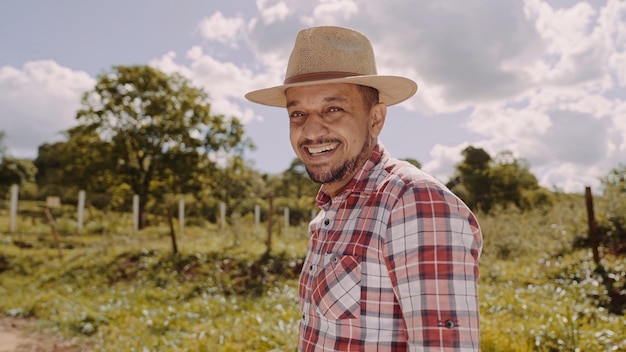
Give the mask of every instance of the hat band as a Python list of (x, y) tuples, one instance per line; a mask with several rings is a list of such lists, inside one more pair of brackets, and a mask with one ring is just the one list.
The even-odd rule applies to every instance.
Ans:
[(362, 74), (347, 72), (330, 72), (319, 72), (302, 74), (293, 76), (285, 79), (284, 84), (302, 83), (303, 82), (324, 80), (357, 76), (363, 75)]

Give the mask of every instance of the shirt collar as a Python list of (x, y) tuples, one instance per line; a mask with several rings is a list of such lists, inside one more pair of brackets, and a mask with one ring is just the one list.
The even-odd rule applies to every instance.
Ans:
[[(335, 198), (343, 198), (352, 193), (371, 193), (375, 188), (376, 177), (371, 177), (374, 175), (383, 167), (384, 161), (388, 159), (388, 154), (381, 142), (378, 142), (367, 161), (362, 166), (352, 179)], [(319, 191), (316, 198), (315, 205), (325, 210), (329, 208), (332, 201), (330, 195), (326, 192), (324, 187), (322, 186)]]

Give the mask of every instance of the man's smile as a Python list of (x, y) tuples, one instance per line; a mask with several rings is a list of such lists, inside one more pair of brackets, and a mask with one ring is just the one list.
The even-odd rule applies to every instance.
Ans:
[(308, 153), (309, 155), (313, 156), (317, 156), (325, 154), (335, 150), (338, 145), (338, 143), (329, 143), (331, 144), (327, 144), (318, 146), (304, 146), (304, 148)]

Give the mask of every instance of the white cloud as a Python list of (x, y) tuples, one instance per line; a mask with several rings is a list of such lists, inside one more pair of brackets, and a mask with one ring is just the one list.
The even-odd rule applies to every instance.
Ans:
[(204, 38), (232, 46), (236, 46), (236, 40), (238, 34), (245, 24), (243, 18), (239, 17), (226, 18), (219, 10), (210, 17), (202, 19), (199, 25), (200, 32)]
[(96, 81), (85, 72), (75, 71), (61, 66), (53, 61), (32, 61), (25, 63), (21, 69), (8, 66), (0, 67), (0, 116), (3, 116), (0, 129), (6, 132), (6, 141), (10, 154), (16, 157), (35, 157), (37, 152), (33, 147), (46, 143), (58, 141), (63, 139), (60, 133), (75, 125), (76, 112), (80, 107), (80, 100), (84, 92), (93, 89)]
[[(531, 168), (545, 186), (557, 185), (567, 191), (580, 192), (581, 185), (592, 182), (620, 163), (626, 162), (626, 2), (619, 0), (594, 1), (510, 0), (442, 1), (418, 0), (358, 1), (352, 0), (257, 0), (255, 4), (212, 6), (221, 10), (210, 13), (196, 26), (205, 40), (191, 45), (182, 52), (165, 47), (150, 64), (167, 72), (179, 72), (207, 91), (211, 99), (212, 113), (239, 117), (246, 121), (259, 120), (260, 111), (270, 113), (245, 101), (242, 96), (249, 90), (281, 84), (295, 35), (303, 27), (319, 25), (341, 25), (357, 29), (367, 35), (374, 45), (379, 73), (403, 75), (415, 79), (420, 87), (418, 93), (393, 114), (429, 115), (427, 121), (451, 114), (464, 124), (424, 136), (416, 129), (420, 149), (431, 145), (430, 160), (421, 160), (426, 170), (445, 181), (461, 158), (460, 151), (469, 144), (483, 148), (493, 155), (508, 150), (530, 162)], [(9, 117), (10, 132), (3, 117), (0, 126), (21, 141), (29, 134), (50, 135), (72, 123), (79, 100), (79, 91), (90, 89), (95, 81), (87, 75), (41, 61), (19, 69), (7, 66), (0, 69), (0, 114)], [(260, 147), (273, 152), (266, 159), (278, 159), (276, 149), (269, 144)], [(264, 131), (274, 130), (276, 125), (266, 119), (262, 127)], [(408, 157), (416, 151), (408, 148), (397, 152)], [(225, 16), (232, 9), (239, 15)], [(40, 125), (46, 132), (36, 132)], [(15, 150), (15, 139), (9, 146)]]
[[(254, 39), (263, 39), (257, 48), (258, 59), (268, 71), (255, 77), (266, 86), (274, 85), (285, 66), (276, 62), (292, 44), (292, 38), (273, 41), (259, 32), (295, 32), (299, 29), (292, 19), (299, 19), (301, 26), (335, 24), (354, 28), (363, 32), (372, 40), (376, 54), (379, 73), (401, 75), (415, 78), (420, 88), (417, 96), (402, 105), (408, 110), (430, 114), (470, 112), (465, 126), (470, 132), (480, 134), (483, 139), (472, 144), (484, 148), (492, 155), (508, 150), (518, 157), (527, 159), (546, 185), (558, 184), (573, 191), (581, 184), (602, 176), (607, 166), (618, 161), (626, 143), (623, 118), (623, 106), (617, 86), (623, 87), (626, 80), (626, 20), (626, 3), (618, 0), (608, 0), (604, 6), (582, 1), (570, 7), (557, 8), (543, 0), (518, 0), (459, 2), (454, 4), (426, 1), (403, 1), (369, 2), (365, 5), (354, 1), (324, 0), (309, 2), (291, 0), (288, 5), (292, 11), (280, 26), (256, 24)], [(432, 158), (423, 168), (439, 176), (451, 172), (467, 142), (448, 146), (435, 143), (430, 153)], [(567, 180), (566, 172), (575, 172), (574, 176)]]
[(610, 132), (607, 140), (609, 153), (614, 156), (614, 161), (613, 165), (617, 165), (617, 163), (622, 163), (626, 164), (626, 101), (618, 101), (613, 111), (612, 121), (608, 129)]
[(194, 46), (187, 53), (187, 58), (192, 61), (187, 65), (176, 62), (176, 54), (171, 51), (160, 58), (150, 61), (150, 65), (170, 74), (176, 72), (188, 78), (195, 86), (203, 88), (208, 94), (211, 102), (211, 110), (212, 114), (238, 118), (245, 123), (257, 118), (251, 109), (242, 107), (240, 103), (243, 99), (244, 94), (251, 89), (251, 85), (256, 79), (250, 70), (238, 66), (230, 62), (222, 62), (204, 53), (199, 46)]
[(615, 73), (618, 79), (618, 84), (624, 88), (626, 85), (626, 2), (616, 0), (612, 0), (607, 2), (606, 6), (600, 11), (600, 15), (598, 20), (599, 24), (603, 31), (604, 35), (603, 41), (607, 43), (608, 48), (610, 52), (609, 66)]
[(313, 16), (309, 17), (305, 16), (302, 17), (303, 22), (307, 23), (326, 24), (332, 24), (340, 21), (344, 21), (348, 20), (359, 12), (357, 4), (352, 0), (321, 0), (315, 7), (313, 11)]
[(607, 170), (594, 166), (586, 166), (574, 163), (561, 162), (559, 163), (554, 163), (546, 167), (531, 169), (539, 178), (539, 183), (549, 188), (556, 188), (568, 192), (583, 193), (587, 186), (591, 187), (594, 192), (600, 190), (600, 182), (598, 176), (607, 174)]
[(284, 21), (290, 12), (287, 4), (283, 1), (275, 1), (273, 2), (269, 0), (256, 0), (257, 9), (259, 10), (261, 18), (263, 19), (265, 25), (270, 25), (278, 21)]
[(468, 145), (466, 142), (455, 146), (449, 146), (437, 144), (431, 149), (430, 154), (433, 159), (422, 166), (422, 169), (441, 181), (445, 183), (452, 175), (455, 169), (456, 164), (462, 161), (462, 157), (461, 153)]

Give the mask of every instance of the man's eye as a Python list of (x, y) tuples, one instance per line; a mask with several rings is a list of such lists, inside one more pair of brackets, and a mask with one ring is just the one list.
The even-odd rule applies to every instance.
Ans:
[(334, 106), (335, 107), (329, 107), (327, 110), (327, 112), (343, 112), (344, 110), (343, 108)]
[(305, 116), (304, 113), (303, 113), (299, 111), (293, 111), (295, 112), (291, 112), (289, 115), (290, 118), (300, 118)]

